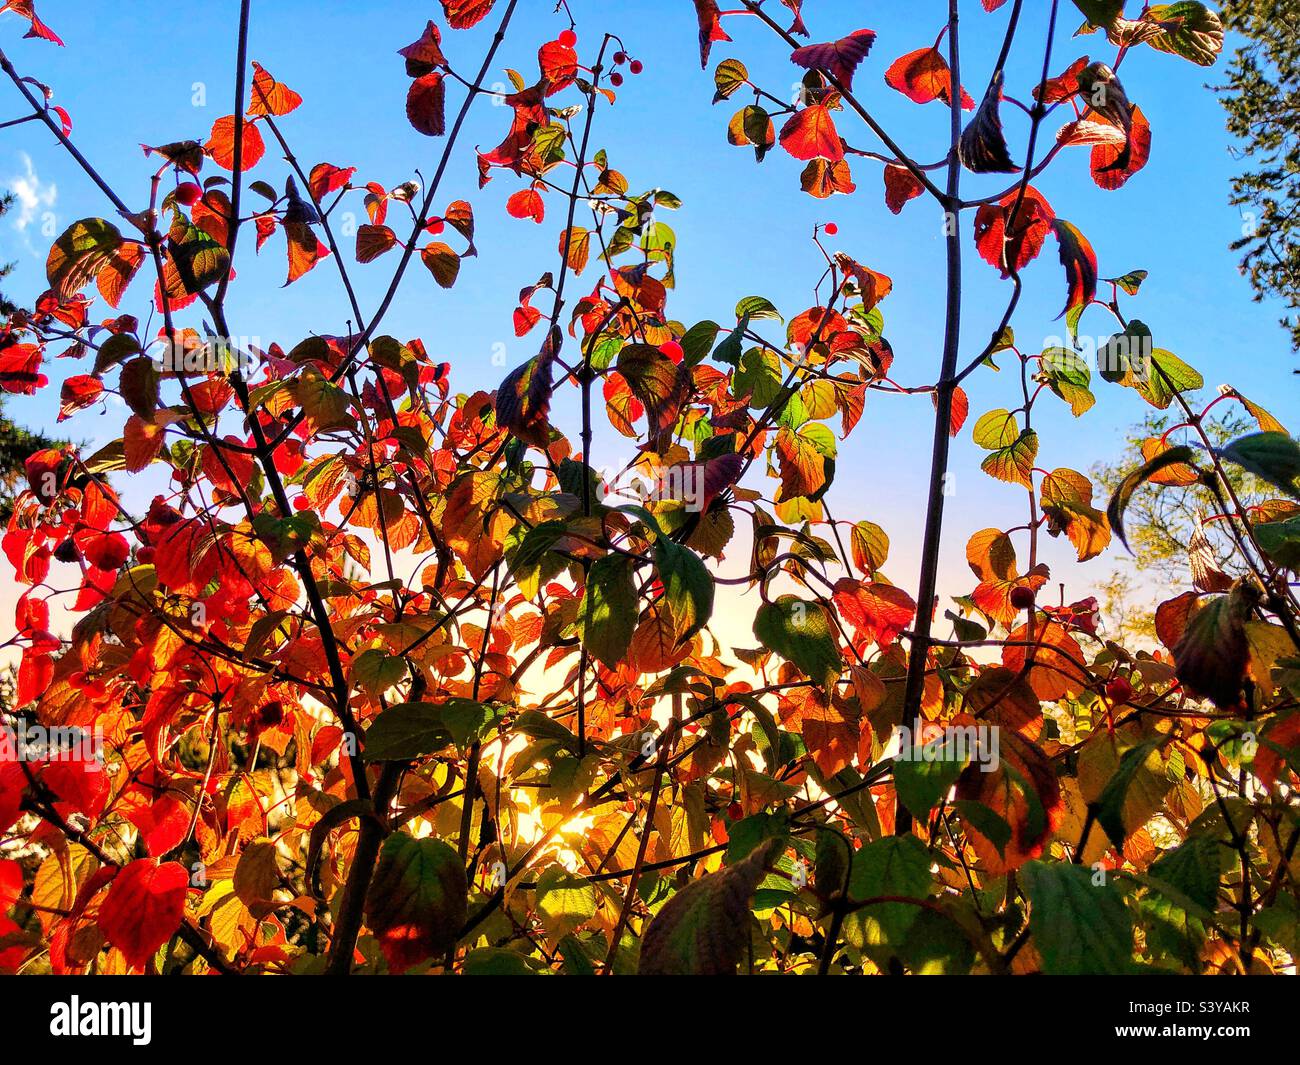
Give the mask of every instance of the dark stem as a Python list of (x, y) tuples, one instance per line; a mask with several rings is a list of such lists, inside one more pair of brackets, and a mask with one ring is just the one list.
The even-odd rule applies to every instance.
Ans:
[[(915, 629), (911, 643), (903, 703), (903, 720), (915, 738), (920, 732), (921, 708), (936, 594), (951, 436), (950, 430), (956, 368), (960, 345), (962, 264), (959, 200), (961, 168), (958, 148), (962, 130), (958, 0), (949, 0), (948, 43), (949, 47), (951, 152), (948, 163), (945, 207), (946, 250), (946, 303), (944, 345), (937, 391), (930, 480), (922, 551)], [(906, 835), (912, 832), (912, 816), (899, 800), (895, 810), (895, 835)]]

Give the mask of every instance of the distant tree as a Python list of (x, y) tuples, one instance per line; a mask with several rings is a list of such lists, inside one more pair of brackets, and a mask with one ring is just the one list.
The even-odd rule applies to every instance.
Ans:
[[(1279, 297), (1290, 310), (1300, 309), (1300, 0), (1226, 0), (1221, 13), (1226, 27), (1243, 35), (1247, 41), (1235, 52), (1226, 83), (1218, 87), (1228, 116), (1228, 130), (1244, 144), (1237, 155), (1249, 167), (1232, 180), (1232, 203), (1245, 209), (1247, 226), (1232, 248), (1245, 252), (1242, 263), (1258, 299)], [(1300, 348), (1300, 318), (1288, 313), (1280, 323), (1291, 332), (1294, 347)]]

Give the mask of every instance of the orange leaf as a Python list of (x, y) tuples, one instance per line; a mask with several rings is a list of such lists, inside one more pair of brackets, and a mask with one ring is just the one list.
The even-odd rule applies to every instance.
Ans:
[(257, 62), (253, 61), (254, 75), (251, 92), (251, 100), (247, 111), (249, 115), (262, 116), (266, 115), (281, 116), (289, 113), (302, 104), (302, 97), (297, 93), (278, 81)]
[[(886, 83), (916, 103), (923, 104), (937, 100), (949, 104), (952, 87), (951, 70), (936, 47), (932, 47), (915, 51), (902, 56), (891, 65), (885, 76)], [(974, 109), (974, 102), (962, 88), (961, 95), (961, 105), (964, 110)]]
[[(234, 170), (235, 156), (234, 140), (236, 127), (235, 116), (229, 115), (217, 119), (213, 126), (209, 140), (205, 146), (205, 150), (217, 165), (227, 170)], [(260, 133), (253, 123), (245, 120), (242, 127), (241, 170), (247, 171), (255, 167), (265, 153), (265, 146)]]
[(792, 115), (781, 130), (780, 143), (796, 159), (807, 160), (821, 157), (833, 163), (844, 159), (843, 144), (834, 124), (830, 111), (823, 104), (813, 104)]

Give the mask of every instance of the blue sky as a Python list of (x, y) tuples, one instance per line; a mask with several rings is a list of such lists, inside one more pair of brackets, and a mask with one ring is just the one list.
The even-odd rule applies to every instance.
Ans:
[[(751, 151), (726, 144), (726, 122), (743, 98), (711, 107), (712, 77), (698, 63), (694, 12), (686, 0), (570, 0), (586, 59), (607, 27), (619, 32), (646, 72), (626, 80), (615, 109), (602, 109), (594, 138), (637, 190), (665, 187), (684, 199), (684, 210), (666, 217), (680, 240), (672, 317), (729, 322), (738, 298), (761, 293), (790, 317), (810, 306), (820, 258), (808, 239), (814, 223), (835, 220), (841, 232), (829, 243), (895, 279), (894, 293), (881, 305), (897, 359), (892, 376), (906, 386), (934, 381), (942, 335), (943, 251), (938, 210), (919, 198), (895, 218), (884, 208), (879, 165), (855, 159), (856, 195), (821, 202), (799, 192), (800, 164), (777, 149), (758, 167)], [(1152, 161), (1122, 191), (1102, 192), (1088, 178), (1086, 149), (1069, 149), (1036, 184), (1062, 216), (1078, 225), (1096, 248), (1103, 278), (1143, 267), (1152, 275), (1129, 311), (1151, 325), (1156, 342), (1201, 369), (1210, 388), (1228, 380), (1293, 427), (1300, 422), (1291, 356), (1274, 307), (1255, 304), (1227, 246), (1241, 234), (1242, 218), (1227, 202), (1232, 161), (1218, 102), (1205, 87), (1219, 72), (1140, 48), (1120, 70), (1129, 96), (1143, 108), (1154, 129)], [(192, 4), (45, 0), (38, 9), (69, 47), (19, 39), (25, 25), (13, 15), (0, 16), (0, 42), (21, 71), (49, 84), (74, 119), (74, 140), (128, 202), (146, 202), (150, 169), (137, 144), (206, 137), (213, 121), (231, 110), (236, 0)], [(358, 167), (357, 178), (392, 186), (434, 165), (443, 144), (412, 131), (403, 112), (407, 80), (395, 50), (415, 39), (439, 6), (431, 2), (255, 2), (250, 54), (306, 98), (281, 124), (299, 158)], [(457, 391), (495, 387), (507, 370), (492, 363), (493, 344), (505, 343), (510, 368), (534, 353), (540, 333), (516, 341), (509, 323), (519, 289), (554, 267), (561, 203), (552, 197), (543, 226), (506, 217), (503, 200), (521, 184), (507, 173), (479, 192), (471, 146), (494, 147), (505, 133), (509, 111), (477, 104), (437, 206), (464, 197), (476, 206), (480, 256), (466, 262), (454, 292), (443, 293), (417, 264), (411, 271), (383, 331), (423, 339), (432, 355), (452, 361)], [(873, 395), (857, 431), (842, 448), (835, 494), (837, 518), (868, 518), (884, 526), (897, 546), (888, 571), (896, 582), (913, 586), (932, 416), (928, 398)], [(810, 0), (806, 10), (815, 41), (870, 27), (880, 36), (855, 79), (861, 99), (904, 147), (925, 162), (942, 157), (948, 115), (940, 103), (917, 107), (882, 83), (892, 59), (933, 42), (947, 9), (939, 0), (864, 4), (857, 0)], [(112, 214), (98, 192), (41, 128), (25, 125), (0, 131), (0, 180), (38, 201), (23, 231), (21, 209), (0, 223), (0, 257), (19, 263), (5, 290), (16, 300), (28, 301), (45, 288), (40, 220), (50, 210), (59, 231), (79, 217)], [(256, 260), (242, 243), (230, 305), (233, 332), (289, 346), (313, 331), (345, 332), (346, 304), (329, 263), (285, 290), (283, 240), (277, 236)], [(1038, 406), (1044, 467), (1117, 459), (1123, 431), (1145, 413), (1137, 393), (1096, 382), (1099, 404), (1079, 422), (1049, 396)], [(965, 538), (979, 528), (1024, 521), (1024, 493), (982, 476), (968, 428), (954, 449), (955, 487), (948, 533), (947, 591), (964, 593), (973, 583), (961, 557)], [(1052, 245), (1025, 274), (1028, 291), (1015, 320), (1016, 334), (1028, 351), (1063, 331), (1064, 278)], [(716, 45), (712, 59), (741, 58), (759, 83), (783, 96), (797, 78), (786, 47), (753, 18), (727, 19), (735, 42)], [(1009, 292), (967, 240), (964, 364), (989, 335)], [(1001, 41), (1009, 6), (990, 16), (976, 0), (963, 0), (963, 80), (978, 97)], [(524, 0), (497, 64), (536, 76), (535, 47), (567, 25), (549, 0)], [(1048, 4), (1029, 3), (1012, 60), (1007, 91), (1024, 99), (1037, 81)], [(1065, 2), (1056, 39), (1054, 74), (1080, 55), (1111, 61), (1115, 52), (1100, 35), (1071, 40), (1078, 13)], [(972, 414), (1019, 403), (1019, 382), (1005, 370), (970, 378)], [(446, 34), (445, 47), (455, 69), (472, 78), (495, 25), (495, 14), (473, 31)], [(11, 415), (30, 426), (52, 426), (58, 388), (9, 402)], [(392, 272), (392, 257), (353, 271), (363, 308), (374, 308)], [(1109, 569), (1102, 560), (1077, 573), (1053, 544), (1054, 574), (1080, 596)], [(108, 439), (119, 415), (88, 412), (65, 429), (84, 440)], [(1013, 157), (1023, 158), (1026, 119), (1004, 108)], [(272, 150), (253, 175), (281, 186), (288, 170)], [(875, 148), (868, 131), (846, 114), (839, 130), (854, 146)], [(967, 176), (966, 194), (997, 192), (1008, 178)], [(0, 89), (0, 118), (21, 114), (21, 101), (7, 82)], [(137, 281), (123, 309), (142, 310), (148, 282)], [(1082, 332), (1109, 330), (1103, 313), (1091, 311)], [(83, 368), (53, 361), (46, 368), (54, 379)], [(192, 104), (195, 82), (206, 84), (206, 107)], [(591, 266), (573, 293), (595, 283)]]

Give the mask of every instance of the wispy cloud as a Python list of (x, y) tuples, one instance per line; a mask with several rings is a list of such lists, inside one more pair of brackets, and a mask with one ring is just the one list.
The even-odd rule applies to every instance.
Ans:
[(13, 194), (15, 202), (9, 213), (12, 228), (19, 233), (28, 251), (34, 255), (38, 255), (28, 233), (29, 228), (45, 211), (52, 210), (57, 202), (58, 191), (56, 184), (43, 182), (37, 173), (31, 158), (26, 152), (19, 152), (23, 172), (6, 180), (5, 188)]

